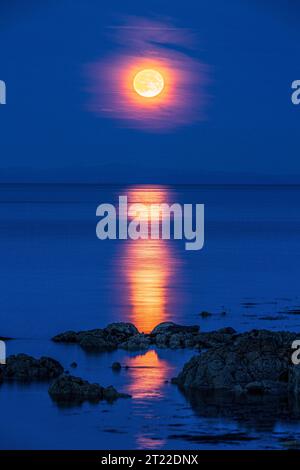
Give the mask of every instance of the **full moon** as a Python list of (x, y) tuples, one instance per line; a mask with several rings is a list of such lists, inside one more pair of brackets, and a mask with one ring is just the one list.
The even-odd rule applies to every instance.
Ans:
[(136, 92), (141, 96), (147, 98), (152, 98), (157, 96), (163, 91), (164, 87), (164, 79), (161, 73), (153, 69), (144, 69), (137, 73), (134, 78), (133, 83), (133, 87)]

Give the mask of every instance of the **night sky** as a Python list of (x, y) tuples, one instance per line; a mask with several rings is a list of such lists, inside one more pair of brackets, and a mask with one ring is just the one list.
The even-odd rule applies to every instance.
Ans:
[[(300, 7), (298, 1), (197, 0), (149, 1), (117, 1), (105, 2), (97, 0), (29, 1), (3, 1), (0, 5), (0, 79), (5, 80), (7, 87), (7, 105), (0, 107), (0, 181), (51, 182), (159, 183), (280, 182), (300, 182), (299, 136), (300, 108), (291, 103), (291, 82), (300, 78)], [(209, 100), (205, 111), (206, 119), (188, 124), (167, 132), (151, 132), (140, 129), (129, 129), (113, 118), (92, 114), (87, 107), (89, 96), (85, 66), (107, 58), (115, 52), (116, 46), (106, 32), (122, 15), (171, 20), (179, 28), (188, 28), (197, 36), (198, 46), (191, 53), (192, 57), (206, 65), (209, 71), (209, 81), (206, 90)]]

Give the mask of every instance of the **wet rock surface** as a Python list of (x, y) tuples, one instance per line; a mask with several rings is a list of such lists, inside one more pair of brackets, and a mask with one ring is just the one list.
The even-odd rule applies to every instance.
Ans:
[(140, 333), (131, 337), (122, 343), (121, 343), (119, 347), (126, 350), (130, 351), (147, 350), (151, 344), (151, 338), (147, 335)]
[(113, 401), (119, 398), (129, 398), (130, 396), (125, 394), (119, 393), (114, 387), (110, 386), (105, 388), (97, 384), (92, 384), (78, 377), (67, 375), (60, 375), (51, 385), (48, 391), (51, 398), (55, 401), (66, 404), (79, 403), (86, 401), (97, 402), (101, 400)]
[(172, 322), (165, 322), (156, 326), (150, 334), (140, 333), (134, 325), (130, 323), (114, 323), (102, 329), (97, 329), (77, 332), (73, 331), (67, 331), (53, 337), (52, 340), (56, 342), (67, 343), (77, 343), (86, 351), (102, 352), (111, 351), (115, 349), (120, 348), (130, 351), (146, 350), (152, 345), (161, 348), (170, 348), (175, 349), (179, 348), (194, 347), (198, 345), (199, 340), (198, 336), (199, 330), (199, 326), (189, 326), (179, 325)]
[(236, 331), (230, 327), (226, 327), (218, 330), (213, 331), (209, 332), (201, 332), (196, 336), (195, 340), (195, 344), (198, 349), (202, 349), (215, 348), (225, 344), (230, 344), (233, 340), (235, 334), (236, 336)]
[(285, 394), (293, 388), (291, 378), (288, 386), (293, 367), (291, 363), (291, 344), (298, 334), (287, 332), (272, 332), (265, 330), (255, 330), (245, 333), (231, 336), (231, 340), (218, 346), (212, 347), (198, 356), (194, 356), (184, 367), (178, 376), (172, 381), (185, 390), (227, 390), (240, 394), (244, 393), (253, 395), (268, 394), (274, 395)]
[(17, 355), (13, 355), (8, 357), (5, 365), (0, 365), (0, 378), (3, 380), (32, 381), (37, 380), (45, 380), (57, 377), (63, 372), (63, 368), (59, 362), (49, 357), (42, 357), (38, 360), (33, 357), (25, 354), (19, 354)]
[(193, 326), (189, 326), (179, 325), (172, 322), (163, 322), (155, 327), (150, 334), (151, 340), (153, 344), (160, 348), (169, 348), (173, 349), (190, 347), (194, 347), (197, 342), (196, 338), (200, 328), (198, 325)]
[(77, 332), (73, 331), (69, 331), (59, 334), (52, 338), (53, 342), (64, 343), (78, 343), (84, 350), (94, 352), (102, 352), (111, 351), (119, 347), (120, 344), (126, 342), (131, 337), (140, 333), (132, 323), (113, 323), (102, 329), (96, 329)]

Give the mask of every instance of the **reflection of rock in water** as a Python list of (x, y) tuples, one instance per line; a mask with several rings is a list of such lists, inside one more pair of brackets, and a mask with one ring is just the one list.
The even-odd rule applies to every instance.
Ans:
[(211, 418), (228, 418), (239, 422), (239, 424), (252, 430), (261, 431), (272, 431), (275, 425), (278, 420), (293, 421), (298, 421), (300, 418), (300, 402), (289, 396), (265, 396), (237, 395), (231, 392), (217, 391), (182, 391), (196, 414), (202, 417)]

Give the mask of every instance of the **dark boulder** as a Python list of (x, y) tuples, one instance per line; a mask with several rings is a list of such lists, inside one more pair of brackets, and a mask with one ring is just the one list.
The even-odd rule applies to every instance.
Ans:
[(5, 365), (0, 365), (0, 371), (3, 380), (16, 380), (25, 381), (42, 380), (51, 379), (59, 376), (63, 372), (63, 368), (59, 362), (49, 357), (42, 357), (39, 359), (35, 359), (34, 357), (23, 354), (19, 354), (17, 355), (13, 355), (8, 357)]
[(78, 333), (77, 333), (74, 331), (70, 330), (57, 335), (52, 338), (52, 340), (55, 342), (70, 343), (78, 343), (79, 339), (78, 338)]
[(124, 323), (113, 323), (102, 329), (96, 329), (76, 332), (74, 331), (68, 331), (57, 335), (52, 338), (52, 341), (66, 343), (78, 343), (84, 350), (92, 352), (102, 352), (111, 351), (117, 348), (122, 343), (126, 341), (131, 337), (139, 333), (135, 326), (130, 323)]
[(101, 336), (90, 334), (85, 334), (79, 342), (79, 344), (85, 351), (96, 352), (106, 352), (111, 351), (117, 348), (117, 344), (113, 343), (113, 342), (106, 339), (101, 335)]
[(152, 331), (150, 335), (153, 343), (157, 346), (161, 348), (170, 348), (175, 349), (180, 348), (191, 347), (195, 346), (196, 342), (196, 336), (199, 331), (199, 325), (191, 326), (185, 326), (176, 324), (172, 322), (163, 322), (155, 327)]
[(110, 324), (104, 329), (105, 333), (109, 335), (119, 342), (126, 340), (126, 339), (135, 335), (139, 333), (139, 332), (135, 326), (131, 323), (126, 323), (120, 322), (118, 323), (114, 323)]
[(151, 340), (149, 336), (142, 333), (141, 334), (137, 334), (133, 336), (132, 336), (125, 341), (121, 343), (119, 347), (128, 351), (133, 351), (144, 350), (148, 349), (151, 343)]
[(268, 393), (273, 394), (287, 392), (287, 387), (291, 353), (291, 345), (297, 334), (285, 332), (272, 332), (264, 330), (253, 330), (253, 331), (234, 336), (230, 343), (220, 345), (192, 358), (173, 382), (187, 390), (227, 390), (239, 393)]
[(215, 348), (220, 346), (223, 344), (227, 344), (232, 342), (234, 334), (236, 336), (236, 331), (230, 327), (226, 327), (218, 330), (213, 331), (209, 332), (201, 332), (196, 336), (195, 341), (195, 346), (201, 349)]
[(196, 333), (199, 331), (200, 327), (197, 325), (191, 326), (179, 325), (172, 322), (163, 322), (159, 324), (151, 331), (151, 335), (165, 334), (184, 333)]
[(92, 384), (80, 378), (69, 375), (62, 375), (54, 381), (51, 385), (48, 392), (52, 399), (57, 402), (69, 404), (76, 403), (80, 403), (85, 401), (98, 402), (104, 399), (110, 401), (120, 398), (126, 398), (130, 396), (124, 394), (118, 393), (112, 386), (105, 388), (97, 384)]

